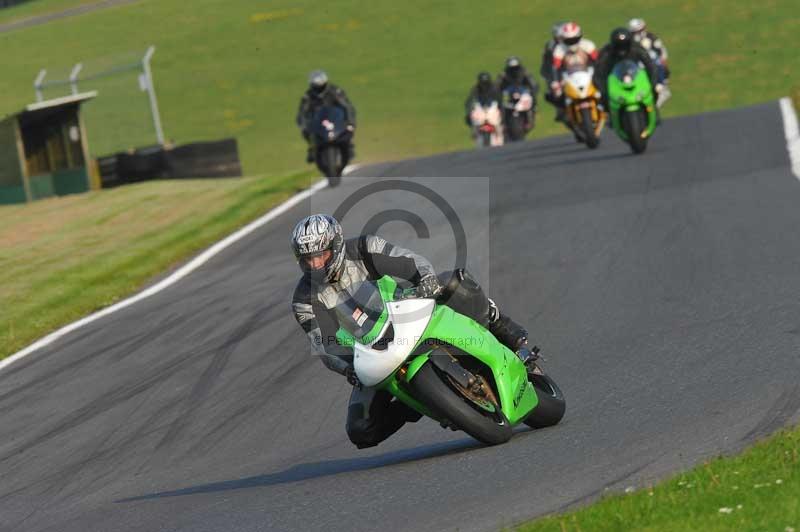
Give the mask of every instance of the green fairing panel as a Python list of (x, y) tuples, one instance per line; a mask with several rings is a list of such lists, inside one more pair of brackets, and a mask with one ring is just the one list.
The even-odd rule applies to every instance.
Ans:
[[(610, 113), (614, 130), (623, 140), (628, 140), (627, 135), (622, 128), (619, 114), (622, 109), (629, 111), (636, 111), (644, 107), (647, 112), (647, 128), (648, 136), (654, 132), (657, 118), (654, 108), (655, 103), (650, 82), (645, 69), (639, 69), (631, 84), (626, 85), (614, 74), (609, 75), (608, 82)], [(636, 95), (642, 95), (642, 99), (638, 100)]]
[[(472, 355), (490, 368), (494, 376), (502, 409), (511, 424), (515, 424), (525, 418), (538, 403), (534, 388), (528, 381), (526, 368), (520, 359), (512, 352), (504, 346), (487, 330), (469, 317), (462, 315), (443, 305), (439, 305), (434, 312), (432, 319), (423, 335), (423, 339), (435, 339), (439, 342), (450, 344)], [(409, 368), (407, 378), (414, 377)]]

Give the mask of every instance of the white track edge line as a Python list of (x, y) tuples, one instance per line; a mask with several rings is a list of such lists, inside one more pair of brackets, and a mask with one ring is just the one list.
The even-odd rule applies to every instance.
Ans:
[[(274, 219), (317, 192), (327, 187), (327, 180), (321, 180), (305, 190), (293, 196), (281, 204), (275, 207), (259, 218), (214, 244), (183, 266), (164, 279), (152, 286), (126, 299), (67, 325), (44, 337), (18, 352), (0, 361), (0, 370), (8, 366), (43, 347), (51, 344), (68, 333), (108, 315), (132, 305), (157, 293), (169, 287), (197, 269), (213, 257), (228, 247)], [(353, 171), (355, 167), (347, 167), (344, 171)]]
[(789, 97), (784, 97), (780, 99), (780, 106), (783, 118), (785, 135), (789, 154), (792, 172), (800, 180), (800, 130), (796, 113), (792, 101)]

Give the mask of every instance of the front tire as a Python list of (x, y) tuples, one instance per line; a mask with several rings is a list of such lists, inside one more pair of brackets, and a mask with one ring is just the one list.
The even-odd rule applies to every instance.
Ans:
[(642, 138), (642, 134), (646, 128), (646, 116), (644, 110), (639, 110), (632, 112), (623, 112), (622, 119), (622, 123), (623, 129), (628, 137), (628, 141), (633, 152), (637, 154), (641, 154), (646, 150), (647, 144), (647, 138)]
[(493, 415), (484, 410), (480, 410), (444, 381), (447, 377), (438, 373), (431, 362), (426, 362), (418, 371), (413, 378), (411, 383), (415, 396), (427, 406), (442, 420), (447, 420), (477, 440), (488, 445), (495, 445), (507, 442), (512, 437), (512, 428), (500, 409)]
[(523, 140), (525, 136), (525, 131), (522, 116), (509, 113), (507, 123), (507, 136), (509, 141), (514, 142)]
[(525, 419), (524, 423), (534, 429), (542, 428), (552, 426), (558, 424), (564, 416), (566, 407), (566, 403), (562, 392), (554, 380), (542, 372), (538, 373), (529, 374), (529, 381), (533, 384), (539, 402), (530, 415)]
[(341, 180), (341, 173), (342, 169), (341, 165), (342, 157), (341, 150), (337, 145), (331, 144), (320, 149), (317, 156), (317, 165), (319, 169), (328, 179), (330, 186), (335, 186), (339, 184)]
[(595, 134), (594, 125), (591, 109), (587, 108), (583, 108), (581, 111), (582, 124), (581, 124), (584, 140), (588, 148), (593, 149), (597, 148), (599, 144), (599, 139)]

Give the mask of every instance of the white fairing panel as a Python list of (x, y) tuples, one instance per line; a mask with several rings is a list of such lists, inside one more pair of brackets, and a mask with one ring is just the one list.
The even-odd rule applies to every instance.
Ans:
[(588, 91), (592, 84), (592, 74), (588, 71), (577, 71), (569, 74), (565, 77), (565, 82), (574, 86), (581, 98), (587, 98)]
[(413, 350), (429, 322), (435, 306), (435, 301), (431, 299), (410, 299), (387, 303), (389, 318), (386, 323), (378, 338), (382, 336), (391, 323), (394, 329), (394, 339), (385, 350), (376, 350), (368, 346), (357, 343), (354, 347), (354, 367), (357, 375), (362, 384), (366, 386), (375, 386), (388, 377), (402, 364)]

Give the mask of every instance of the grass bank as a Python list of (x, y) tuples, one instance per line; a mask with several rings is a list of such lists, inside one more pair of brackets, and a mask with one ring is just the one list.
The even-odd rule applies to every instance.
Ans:
[(574, 512), (544, 518), (518, 527), (517, 532), (627, 531), (631, 530), (654, 531), (763, 531), (790, 532), (800, 528), (800, 429), (781, 431), (769, 439), (758, 443), (739, 456), (715, 459), (660, 484), (604, 498), (600, 502)]
[(253, 178), (147, 182), (110, 190), (43, 200), (29, 205), (0, 207), (0, 360), (60, 326), (108, 305), (135, 291), (150, 279), (263, 213), (269, 208), (311, 184), (311, 175), (306, 173), (277, 178)]
[[(303, 143), (292, 122), (309, 70), (326, 67), (333, 81), (346, 88), (359, 109), (358, 154), (360, 161), (405, 157), (471, 146), (462, 117), (462, 100), (479, 70), (499, 71), (506, 56), (518, 53), (532, 70), (538, 71), (541, 50), (553, 21), (577, 17), (587, 36), (602, 44), (611, 30), (633, 16), (643, 16), (668, 45), (671, 57), (673, 99), (664, 111), (666, 116), (706, 111), (777, 99), (800, 81), (792, 46), (800, 29), (800, 18), (794, 0), (770, 0), (756, 4), (723, 0), (675, 0), (590, 2), (500, 1), (491, 5), (491, 17), (483, 16), (488, 6), (476, 0), (450, 3), (332, 0), (321, 4), (312, 0), (251, 1), (243, 0), (192, 0), (190, 9), (184, 0), (145, 0), (0, 35), (4, 64), (0, 87), (0, 113), (12, 111), (32, 100), (32, 80), (42, 66), (63, 74), (76, 62), (83, 61), (88, 72), (94, 63), (112, 64), (113, 58), (154, 44), (158, 47), (153, 66), (166, 134), (178, 142), (233, 136), (239, 138), (245, 172), (282, 174), (303, 168)], [(115, 100), (117, 87), (102, 85), (100, 98), (87, 106), (90, 145), (97, 155), (124, 141), (132, 145), (152, 141), (146, 103), (136, 91)], [(562, 128), (552, 122), (552, 110), (545, 104), (534, 137), (561, 132)], [(5, 12), (67, 6), (67, 0), (36, 0)]]

